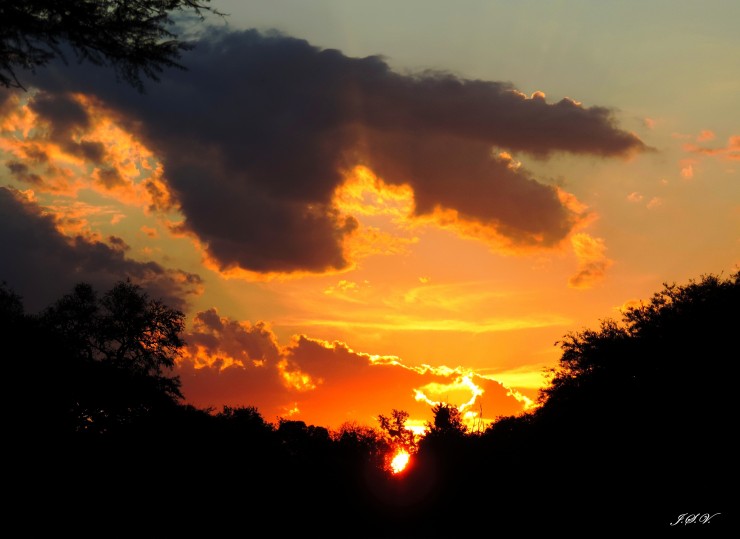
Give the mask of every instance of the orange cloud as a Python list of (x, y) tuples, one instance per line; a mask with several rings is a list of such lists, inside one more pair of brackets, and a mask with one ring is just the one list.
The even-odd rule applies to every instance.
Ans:
[(408, 184), (393, 185), (385, 182), (374, 174), (367, 166), (357, 166), (348, 171), (344, 172), (344, 182), (335, 189), (333, 197), (333, 202), (342, 212), (356, 215), (390, 215), (399, 222), (403, 222), (413, 213), (415, 205), (413, 189)]
[(150, 227), (144, 225), (140, 227), (140, 231), (148, 237), (152, 238), (156, 238), (159, 236), (158, 232), (156, 228)]
[(13, 92), (4, 92), (4, 96), (0, 96), (0, 134), (26, 137), (36, 123), (36, 115), (22, 98), (22, 94)]
[(663, 200), (659, 197), (652, 197), (646, 206), (649, 209), (653, 209), (658, 207), (662, 205), (663, 204)]
[[(653, 209), (658, 207), (662, 205), (663, 201), (660, 197), (654, 196), (648, 200), (648, 202), (644, 205), (648, 209)], [(631, 192), (627, 197), (628, 201), (636, 204), (641, 203), (645, 197), (641, 193), (637, 192)]]
[[(552, 243), (552, 238), (542, 232), (524, 233), (520, 231), (516, 236), (502, 232), (496, 222), (484, 222), (477, 219), (465, 217), (455, 210), (438, 206), (431, 213), (415, 218), (416, 223), (429, 225), (452, 231), (462, 237), (483, 241), (493, 250), (500, 253), (517, 255), (534, 253), (548, 248), (559, 247), (564, 242), (565, 238)], [(566, 228), (572, 231), (584, 228), (595, 219), (595, 215), (573, 195), (557, 188), (557, 197), (568, 215)]]
[(211, 309), (197, 314), (192, 323), (192, 329), (186, 336), (188, 347), (177, 365), (187, 400), (197, 406), (256, 405), (267, 418), (286, 416), (289, 410), (292, 418), (310, 418), (311, 422), (328, 426), (337, 426), (350, 419), (371, 425), (379, 413), (385, 413), (392, 408), (408, 410), (418, 426), (430, 418), (430, 403), (448, 401), (468, 413), (470, 421), (482, 421), (479, 410), (483, 410), (488, 418), (518, 413), (528, 406), (527, 398), (494, 380), (460, 368), (404, 365), (399, 357), (374, 355), (355, 351), (339, 341), (330, 342), (301, 335), (295, 335), (287, 345), (281, 346), (267, 325), (232, 321)]
[(658, 121), (652, 118), (646, 117), (643, 119), (643, 123), (646, 128), (651, 130), (654, 129)]
[(194, 318), (191, 329), (185, 338), (188, 344), (186, 355), (193, 363), (196, 368), (211, 367), (215, 365), (222, 369), (235, 365), (259, 367), (269, 363), (276, 364), (280, 357), (279, 345), (273, 333), (265, 323), (250, 324), (245, 322), (238, 322), (220, 316), (215, 308), (197, 313)]
[[(488, 221), (465, 215), (457, 210), (438, 205), (426, 213), (417, 213), (414, 188), (407, 184), (394, 185), (387, 183), (366, 166), (358, 166), (345, 173), (345, 181), (335, 190), (333, 201), (341, 215), (351, 215), (359, 219), (382, 216), (389, 218), (393, 231), (389, 232), (373, 226), (367, 226), (360, 221), (356, 230), (344, 240), (345, 256), (352, 263), (363, 257), (376, 254), (399, 254), (407, 251), (409, 247), (419, 241), (418, 237), (408, 235), (409, 231), (427, 226), (449, 230), (462, 237), (483, 241), (495, 251), (510, 254), (525, 254), (549, 247), (553, 241), (548, 231), (533, 227), (534, 232), (525, 232), (526, 227), (520, 227), (515, 234), (503, 224), (494, 220)], [(575, 196), (557, 187), (554, 192), (557, 202), (563, 211), (566, 220), (561, 225), (565, 229), (578, 230), (588, 225), (596, 217)], [(507, 170), (516, 171), (522, 166), (507, 151), (497, 151), (492, 158)]]
[(1, 115), (0, 150), (11, 157), (5, 163), (13, 178), (21, 184), (32, 185), (35, 190), (65, 197), (76, 197), (81, 190), (90, 190), (127, 205), (139, 207), (147, 211), (165, 211), (176, 207), (172, 194), (162, 178), (163, 169), (150, 150), (130, 133), (120, 126), (120, 118), (94, 98), (80, 93), (53, 95), (38, 91), (23, 100), (13, 93), (5, 104)]
[(568, 283), (571, 288), (589, 288), (604, 277), (607, 269), (613, 264), (613, 261), (606, 257), (606, 247), (602, 239), (592, 237), (585, 233), (577, 233), (571, 239), (573, 249), (578, 261), (578, 269), (576, 274), (570, 278)]
[[(728, 138), (727, 146), (719, 148), (707, 148), (692, 144), (685, 144), (683, 147), (685, 151), (698, 154), (712, 157), (716, 157), (720, 159), (733, 161), (736, 160), (740, 160), (740, 135), (733, 135)], [(696, 141), (701, 141), (710, 140), (715, 137), (705, 138), (698, 137)]]
[(360, 259), (374, 255), (394, 255), (407, 253), (411, 246), (419, 242), (419, 238), (415, 237), (403, 237), (387, 232), (383, 231), (377, 227), (365, 226), (360, 224), (356, 231), (346, 237), (343, 243), (346, 258), (351, 267)]
[(369, 281), (365, 280), (361, 282), (356, 282), (343, 279), (334, 284), (324, 289), (323, 293), (327, 296), (331, 296), (345, 301), (363, 303), (359, 297), (362, 292), (372, 289)]
[(60, 198), (55, 202), (42, 207), (42, 213), (53, 217), (57, 230), (64, 235), (71, 238), (82, 236), (91, 241), (100, 241), (102, 236), (96, 231), (92, 221), (105, 221), (113, 223), (119, 222), (125, 217), (119, 210), (112, 206), (98, 205), (82, 202), (78, 200), (72, 200), (65, 198)]
[(682, 167), (680, 172), (682, 177), (686, 179), (692, 179), (694, 175), (694, 165), (698, 164), (698, 161), (695, 159), (682, 159), (678, 164)]

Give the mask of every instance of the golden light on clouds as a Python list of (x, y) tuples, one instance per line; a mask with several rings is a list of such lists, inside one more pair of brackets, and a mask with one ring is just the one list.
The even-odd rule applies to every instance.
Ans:
[(498, 159), (506, 164), (507, 168), (515, 171), (521, 168), (522, 164), (521, 162), (514, 159), (510, 153), (505, 151), (498, 152)]
[(607, 270), (614, 262), (606, 256), (606, 246), (603, 239), (598, 238), (594, 238), (585, 233), (579, 233), (572, 236), (571, 241), (578, 263), (577, 273), (569, 279), (568, 285), (574, 288), (589, 288), (601, 280), (604, 276)]
[(293, 417), (300, 417), (302, 413), (322, 414), (325, 424), (336, 425), (347, 419), (343, 410), (336, 407), (339, 402), (355, 411), (355, 419), (370, 418), (379, 411), (378, 404), (370, 396), (390, 398), (395, 406), (411, 412), (409, 426), (422, 429), (428, 419), (430, 407), (433, 403), (450, 402), (463, 411), (469, 411), (468, 417), (471, 423), (493, 420), (482, 416), (483, 409), (490, 414), (503, 409), (507, 413), (523, 411), (529, 405), (516, 391), (491, 378), (460, 367), (409, 365), (397, 356), (366, 353), (354, 350), (344, 342), (319, 339), (300, 334), (293, 336), (286, 345), (281, 345), (268, 325), (261, 323), (238, 322), (218, 314), (215, 308), (196, 314), (186, 337), (189, 346), (178, 364), (184, 383), (184, 390), (194, 402), (204, 404), (213, 398), (208, 389), (219, 391), (220, 397), (230, 403), (239, 399), (250, 398), (259, 399), (265, 409), (281, 413), (293, 408), (298, 408)]
[[(27, 106), (27, 100), (23, 99), (20, 93), (12, 93), (7, 97), (7, 101), (0, 119), (0, 130), (4, 135), (19, 136), (24, 138), (28, 136), (29, 132), (35, 127), (37, 118), (36, 114)], [(2, 138), (0, 144), (3, 144)]]
[(294, 365), (289, 364), (288, 360), (282, 359), (277, 365), (278, 370), (283, 381), (287, 387), (301, 392), (315, 390), (318, 385), (322, 383), (321, 379), (314, 380), (311, 376), (303, 372), (297, 367)]
[(424, 331), (447, 332), (482, 333), (551, 327), (569, 325), (571, 319), (557, 315), (544, 315), (519, 318), (492, 318), (484, 320), (446, 319), (431, 319), (420, 316), (415, 317), (399, 314), (391, 314), (374, 321), (364, 321), (360, 318), (296, 318), (287, 316), (281, 319), (281, 323), (288, 326), (301, 325), (306, 326), (345, 327), (349, 324), (358, 329), (375, 329), (399, 331)]
[[(146, 213), (176, 210), (177, 205), (163, 177), (163, 168), (153, 153), (132, 134), (121, 127), (119, 118), (96, 99), (80, 93), (68, 94), (58, 99), (74, 112), (69, 113), (72, 118), (45, 116), (33, 110), (34, 106), (42, 106), (49, 98), (46, 94), (32, 92), (23, 98), (13, 95), (10, 99), (10, 112), (3, 117), (0, 150), (12, 157), (6, 164), (11, 173), (19, 183), (29, 185), (39, 197), (44, 211), (54, 217), (59, 231), (70, 238), (79, 235), (99, 240), (102, 236), (90, 219), (96, 216), (98, 224), (108, 214), (108, 224), (117, 225), (132, 210)], [(91, 193), (99, 195), (104, 202), (81, 201), (82, 195), (91, 200)]]
[(44, 211), (54, 217), (56, 228), (64, 235), (72, 238), (78, 236), (99, 241), (104, 237), (91, 222), (94, 218), (98, 222), (106, 221), (115, 225), (126, 217), (117, 207), (86, 203), (72, 199), (62, 198), (55, 203), (45, 206)]
[(466, 373), (459, 376), (450, 383), (430, 383), (414, 390), (416, 400), (432, 405), (444, 402), (460, 402), (456, 406), (461, 412), (474, 404), (477, 398), (484, 393), (484, 390), (473, 382), (472, 377), (472, 373)]
[(346, 237), (343, 243), (343, 247), (346, 255), (349, 260), (355, 262), (366, 257), (376, 255), (401, 255), (409, 252), (410, 248), (420, 240), (416, 237), (404, 237), (390, 232), (386, 232), (377, 227), (362, 225), (350, 235)]
[(394, 186), (386, 183), (375, 175), (368, 167), (358, 166), (345, 173), (345, 180), (334, 192), (332, 204), (337, 208), (339, 216), (351, 216), (358, 219), (359, 227), (343, 239), (343, 250), (352, 267), (358, 260), (375, 255), (397, 255), (407, 253), (412, 245), (418, 243), (419, 239), (411, 233), (412, 224), (409, 220), (414, 210), (414, 201), (413, 190), (407, 185)]
[[(548, 248), (544, 234), (519, 232), (515, 237), (502, 232), (496, 222), (486, 222), (461, 215), (458, 210), (437, 205), (431, 212), (419, 215), (415, 214), (414, 190), (408, 184), (394, 185), (385, 182), (366, 166), (357, 166), (345, 175), (345, 181), (334, 193), (333, 203), (342, 215), (352, 215), (360, 220), (360, 228), (345, 239), (344, 245), (351, 261), (374, 254), (401, 254), (420, 241), (417, 234), (426, 227), (450, 231), (460, 237), (484, 242), (493, 251), (504, 254), (520, 255), (534, 253)], [(570, 216), (569, 225), (573, 231), (585, 228), (595, 219), (595, 214), (572, 194), (560, 188), (555, 188), (557, 199)], [(513, 171), (521, 168), (521, 162), (515, 160), (509, 152), (495, 150), (492, 157)], [(364, 218), (386, 217), (383, 228), (363, 223)]]
[(528, 241), (529, 246), (523, 246), (518, 242), (502, 233), (490, 223), (485, 223), (478, 220), (464, 217), (455, 209), (437, 206), (429, 214), (417, 217), (416, 222), (421, 225), (433, 226), (450, 231), (463, 238), (473, 239), (484, 242), (494, 251), (507, 254), (522, 254), (529, 251), (537, 250), (537, 245), (542, 243), (544, 239), (543, 234), (529, 234)]
[(399, 223), (408, 218), (414, 211), (414, 196), (412, 188), (407, 185), (394, 185), (388, 184), (374, 174), (369, 168), (362, 166), (357, 166), (345, 173), (345, 180), (334, 192), (333, 202), (342, 212), (354, 215), (387, 215), (393, 217)]
[[(498, 253), (525, 254), (529, 249), (498, 231), (495, 225), (461, 217), (457, 211), (439, 207), (429, 215), (415, 215), (414, 189), (407, 185), (389, 185), (366, 167), (355, 167), (336, 190), (329, 206), (312, 206), (306, 211), (325, 212), (339, 224), (349, 215), (359, 220), (358, 228), (343, 236), (342, 247), (349, 264), (341, 270), (325, 270), (322, 275), (348, 274), (320, 291), (325, 298), (356, 304), (357, 312), (338, 310), (333, 318), (282, 316), (282, 325), (344, 329), (351, 326), (353, 331), (438, 332), (479, 334), (566, 325), (571, 320), (558, 314), (519, 316), (479, 317), (477, 307), (505, 293), (481, 290), (481, 282), (440, 283), (423, 269), (413, 269), (416, 286), (400, 290), (375, 288), (369, 279), (351, 279), (349, 275), (366, 257), (382, 255), (394, 257), (409, 256), (428, 230), (452, 232), (454, 237), (476, 239)], [(247, 270), (235, 264), (227, 265), (213, 257), (206, 243), (188, 226), (167, 183), (165, 171), (153, 152), (118, 124), (116, 116), (95, 100), (77, 93), (69, 98), (85, 112), (88, 124), (76, 127), (62, 138), (51, 126), (37, 121), (32, 110), (19, 104), (13, 125), (15, 139), (2, 138), (5, 151), (34, 164), (26, 169), (18, 168), (16, 177), (33, 185), (28, 195), (52, 194), (58, 199), (45, 205), (45, 210), (54, 216), (58, 227), (67, 237), (79, 234), (102, 240), (97, 224), (103, 219), (112, 224), (124, 221), (131, 207), (153, 219), (135, 222), (139, 235), (148, 241), (161, 240), (157, 230), (167, 230), (169, 238), (187, 238), (201, 258), (201, 266), (215, 272), (219, 278), (256, 282), (299, 282), (316, 272), (302, 271), (283, 272)], [(528, 409), (531, 400), (497, 381), (455, 368), (406, 365), (399, 357), (355, 352), (347, 344), (306, 337), (293, 339), (283, 347), (265, 323), (236, 322), (213, 312), (201, 313), (194, 319), (181, 365), (191, 365), (193, 370), (188, 379), (238, 380), (243, 372), (254, 379), (246, 387), (263, 386), (276, 392), (274, 408), (291, 417), (300, 417), (303, 409), (315, 411), (320, 402), (324, 408), (338, 391), (339, 379), (322, 373), (293, 357), (311, 343), (331, 355), (347, 354), (374, 368), (393, 368), (391, 378), (407, 379), (406, 398), (424, 406), (454, 399), (469, 424), (483, 421), (482, 412), (473, 410), (486, 395), (485, 384), (492, 383), (500, 393), (493, 401), (509, 400), (508, 409)], [(558, 198), (580, 226), (585, 226), (592, 215), (574, 195), (558, 189)], [(522, 166), (509, 152), (499, 151), (495, 157), (513, 171)], [(86, 203), (74, 199), (86, 191), (93, 192), (110, 205)], [(223, 394), (223, 400), (247, 398), (246, 388), (234, 386)], [(102, 161), (80, 151), (88, 145), (105, 155)], [(528, 239), (534, 252), (545, 239), (535, 234)], [(423, 431), (425, 421), (417, 415), (408, 424)], [(367, 306), (375, 304), (379, 311), (368, 317)], [(125, 250), (125, 242), (115, 245)]]
[[(414, 217), (414, 225), (419, 226), (430, 226), (450, 231), (462, 238), (471, 239), (485, 243), (492, 252), (505, 255), (524, 256), (550, 251), (560, 251), (568, 245), (567, 238), (549, 245), (550, 239), (542, 232), (529, 232), (519, 231), (514, 236), (503, 232), (497, 222), (484, 222), (480, 220), (463, 216), (455, 209), (437, 206), (428, 214)], [(559, 202), (567, 214), (567, 226), (573, 232), (584, 229), (596, 219), (596, 214), (574, 195), (556, 186), (555, 193)], [(515, 170), (521, 167), (521, 163), (514, 160), (508, 152), (499, 152), (496, 157), (510, 168)]]
[[(523, 228), (514, 233), (506, 231), (495, 221), (487, 222), (461, 215), (457, 210), (438, 206), (426, 213), (415, 214), (415, 196), (412, 187), (406, 184), (395, 185), (387, 183), (366, 166), (357, 166), (345, 173), (343, 183), (334, 190), (330, 204), (311, 204), (307, 211), (317, 212), (331, 221), (336, 228), (344, 261), (342, 267), (326, 267), (319, 271), (292, 268), (288, 271), (250, 270), (235, 262), (230, 263), (216, 257), (203, 239), (190, 229), (186, 220), (168, 227), (173, 234), (189, 238), (200, 255), (203, 266), (225, 278), (257, 282), (299, 280), (312, 275), (334, 275), (347, 274), (357, 269), (362, 260), (376, 256), (403, 256), (412, 255), (424, 236), (433, 230), (450, 232), (457, 238), (472, 239), (486, 245), (488, 249), (498, 254), (524, 256), (546, 251), (560, 252), (569, 245), (567, 235), (553, 244), (545, 232), (527, 232)], [(572, 194), (560, 188), (553, 188), (553, 194), (562, 208), (564, 221), (560, 225), (573, 232), (587, 227), (595, 218), (595, 214)], [(499, 151), (492, 157), (513, 171), (522, 167), (508, 152)], [(350, 231), (343, 227), (350, 220), (356, 224)]]
[[(736, 160), (740, 160), (740, 135), (733, 135), (728, 138), (726, 146), (717, 148), (710, 148), (688, 143), (683, 146), (684, 150), (688, 152), (730, 161)], [(702, 142), (714, 139), (714, 134), (704, 130), (702, 133), (711, 133), (711, 137), (701, 135), (696, 138), (697, 142)]]

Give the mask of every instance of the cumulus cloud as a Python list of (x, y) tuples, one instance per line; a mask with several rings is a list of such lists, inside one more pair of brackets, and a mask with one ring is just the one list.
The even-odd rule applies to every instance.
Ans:
[(276, 363), (279, 357), (279, 347), (274, 336), (264, 323), (259, 323), (254, 326), (247, 323), (242, 323), (223, 318), (222, 319), (214, 308), (197, 313), (194, 318), (192, 330), (187, 334), (187, 341), (190, 353), (197, 366), (218, 366), (221, 370), (234, 364), (244, 367), (253, 366), (261, 366), (266, 363)]
[(517, 414), (532, 402), (493, 379), (459, 369), (426, 366), (409, 367), (395, 356), (380, 356), (354, 351), (347, 344), (337, 341), (329, 342), (298, 334), (285, 346), (279, 345), (275, 335), (265, 323), (239, 322), (220, 315), (214, 308), (198, 313), (194, 318), (191, 331), (184, 336), (189, 345), (178, 365), (186, 399), (197, 406), (219, 408), (223, 406), (256, 406), (269, 421), (278, 417), (310, 417), (312, 422), (328, 426), (338, 426), (345, 421), (353, 420), (372, 425), (378, 414), (389, 412), (381, 408), (388, 405), (408, 411), (413, 418), (429, 419), (431, 403), (448, 402), (472, 413), (482, 413), (489, 419), (499, 415)]
[(38, 205), (22, 193), (10, 188), (0, 188), (0, 279), (24, 298), (24, 303), (31, 312), (39, 310), (71, 290), (74, 285), (80, 282), (87, 282), (102, 290), (108, 289), (117, 281), (128, 278), (145, 288), (153, 297), (162, 299), (172, 306), (182, 308), (190, 295), (199, 293), (202, 283), (198, 275), (179, 270), (167, 269), (154, 262), (139, 262), (125, 257), (126, 245), (118, 238), (114, 237), (105, 243), (80, 235), (69, 238), (61, 233), (53, 216), (44, 213)]
[[(346, 268), (352, 262), (344, 244), (359, 229), (356, 218), (338, 210), (333, 198), (351, 168), (364, 164), (391, 186), (409, 185), (414, 195), (414, 215), (418, 217), (449, 209), (461, 220), (495, 231), (513, 245), (544, 247), (556, 245), (567, 237), (581, 219), (554, 189), (491, 148), (543, 157), (555, 152), (621, 157), (648, 149), (636, 136), (617, 127), (612, 111), (603, 107), (586, 107), (567, 98), (550, 104), (540, 91), (528, 97), (508, 83), (461, 79), (445, 73), (395, 73), (381, 57), (350, 58), (335, 50), (321, 50), (302, 40), (250, 31), (228, 33), (215, 31), (200, 40), (186, 58), (187, 71), (168, 71), (142, 96), (84, 65), (61, 69), (46, 68), (35, 81), (48, 96), (34, 107), (37, 114), (60, 126), (51, 135), (60, 139), (84, 124), (85, 120), (68, 96), (75, 92), (98, 96), (163, 162), (167, 183), (185, 215), (182, 227), (198, 239), (212, 265), (225, 272), (239, 269), (255, 272), (319, 272)], [(99, 146), (67, 148), (94, 161), (98, 156)], [(115, 175), (101, 173), (100, 182), (109, 186), (117, 182)]]

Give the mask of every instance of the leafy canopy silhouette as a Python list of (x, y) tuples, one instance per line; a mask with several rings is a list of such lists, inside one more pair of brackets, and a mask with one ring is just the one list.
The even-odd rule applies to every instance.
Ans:
[(405, 425), (409, 417), (409, 413), (403, 410), (396, 409), (392, 409), (391, 415), (387, 416), (380, 414), (377, 419), (381, 429), (391, 446), (402, 448), (411, 454), (416, 451), (416, 442), (414, 434), (411, 430), (407, 429)]
[(455, 406), (448, 403), (437, 403), (432, 407), (433, 421), (427, 423), (428, 435), (435, 436), (453, 436), (466, 434), (468, 430), (463, 420), (462, 412)]
[(148, 296), (141, 287), (128, 281), (120, 281), (101, 296), (87, 283), (79, 283), (71, 293), (64, 296), (40, 314), (39, 323), (44, 334), (49, 335), (58, 343), (57, 352), (68, 365), (69, 382), (76, 392), (68, 405), (74, 429), (103, 432), (146, 416), (156, 411), (171, 407), (182, 399), (179, 377), (169, 374), (184, 344), (181, 336), (184, 326), (184, 313)]
[[(740, 271), (724, 279), (716, 275), (706, 275), (685, 285), (667, 284), (648, 301), (625, 308), (621, 322), (610, 319), (602, 321), (600, 329), (569, 333), (560, 344), (563, 351), (559, 365), (551, 371), (551, 383), (540, 393), (540, 403), (547, 409), (580, 407), (583, 413), (595, 410), (592, 405), (599, 403), (599, 410), (612, 409), (616, 413), (622, 413), (631, 406), (634, 410), (662, 409), (668, 401), (673, 406), (674, 416), (680, 407), (684, 420), (695, 418), (706, 412), (708, 402), (716, 408), (724, 381), (716, 376), (726, 365), (729, 350), (737, 349), (738, 307), (740, 303)], [(587, 408), (582, 405), (587, 401), (591, 404)]]
[(88, 61), (94, 64), (114, 67), (118, 76), (138, 89), (143, 90), (143, 77), (156, 80), (164, 68), (182, 67), (178, 62), (181, 52), (191, 47), (173, 31), (175, 16), (195, 16), (203, 20), (206, 13), (223, 14), (208, 6), (209, 0), (78, 0), (70, 1), (48, 0), (0, 0), (0, 87), (25, 89), (15, 72), (20, 69), (33, 72), (56, 58), (67, 61), (63, 50), (65, 44), (70, 47), (79, 61)]

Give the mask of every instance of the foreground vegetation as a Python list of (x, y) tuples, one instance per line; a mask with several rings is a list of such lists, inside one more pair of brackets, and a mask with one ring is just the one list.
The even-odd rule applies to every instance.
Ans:
[[(626, 311), (622, 320), (605, 320), (600, 327), (566, 335), (560, 344), (563, 354), (534, 412), (501, 418), (484, 431), (468, 432), (454, 406), (436, 405), (427, 435), (416, 441), (401, 427), (407, 416), (401, 409), (379, 417), (378, 426), (346, 424), (336, 431), (295, 421), (266, 422), (255, 407), (203, 410), (184, 404), (178, 380), (170, 372), (182, 343), (183, 314), (152, 299), (130, 282), (121, 282), (101, 296), (85, 283), (38, 315), (25, 314), (21, 297), (0, 286), (0, 331), (6, 346), (7, 381), (16, 396), (11, 443), (21, 480), (12, 488), (21, 504), (33, 508), (38, 518), (24, 524), (31, 533), (39, 525), (99, 537), (135, 533), (143, 538), (197, 533), (214, 537), (265, 529), (278, 536), (309, 532), (334, 537), (455, 537), (471, 530), (527, 532), (564, 531), (600, 536), (607, 531), (677, 530), (670, 526), (682, 513), (718, 514), (702, 527), (714, 530), (734, 523), (729, 498), (735, 460), (731, 435), (735, 428), (732, 365), (737, 360), (740, 320), (740, 271), (727, 278), (711, 275), (683, 285), (668, 285), (640, 305)], [(388, 457), (401, 446), (413, 454), (408, 468), (396, 475), (388, 472)]]

